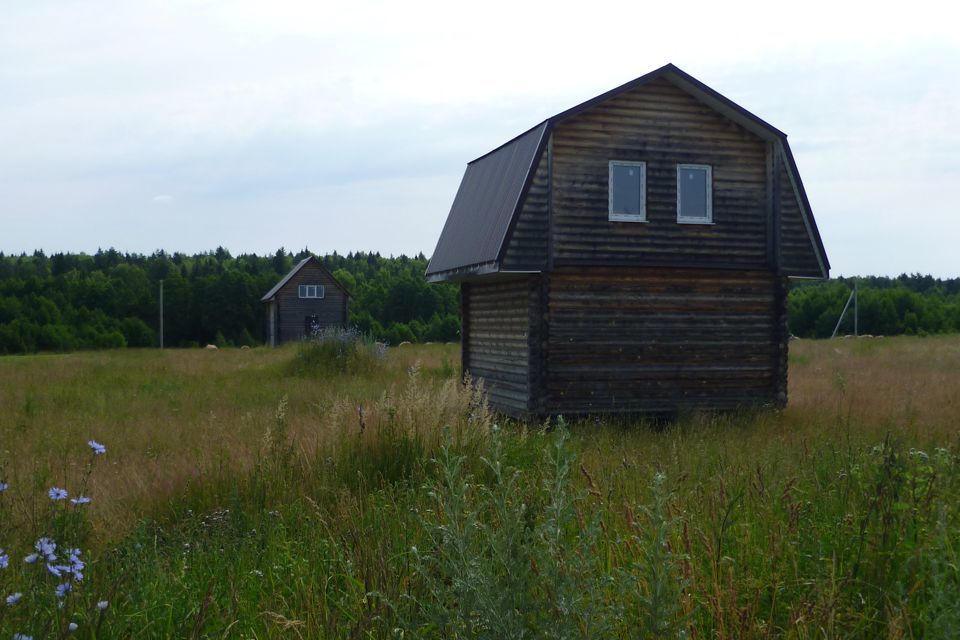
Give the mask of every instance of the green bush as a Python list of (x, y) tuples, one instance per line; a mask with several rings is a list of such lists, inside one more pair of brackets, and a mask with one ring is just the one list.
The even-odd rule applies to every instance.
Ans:
[(385, 356), (385, 346), (354, 330), (329, 329), (319, 332), (316, 336), (304, 340), (299, 343), (295, 357), (288, 363), (288, 373), (300, 376), (323, 376), (341, 374), (367, 374), (379, 368)]

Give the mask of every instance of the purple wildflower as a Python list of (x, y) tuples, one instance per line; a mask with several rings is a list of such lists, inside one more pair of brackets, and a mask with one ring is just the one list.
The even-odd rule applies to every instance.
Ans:
[(92, 501), (91, 498), (84, 496), (78, 496), (80, 497), (70, 499), (71, 503), (78, 506), (88, 504)]
[(2, 493), (8, 489), (9, 488), (9, 484), (5, 482), (0, 481), (0, 493)]
[(68, 570), (73, 576), (74, 581), (83, 581), (83, 571), (85, 567), (85, 562), (80, 559), (81, 551), (78, 549), (69, 549), (65, 552), (68, 557), (69, 565)]
[(7, 606), (13, 606), (18, 603), (21, 598), (23, 594), (20, 592), (16, 592), (6, 597), (5, 601), (6, 601)]
[(102, 601), (98, 601), (97, 606), (96, 604), (98, 610), (103, 611), (107, 609), (109, 605), (109, 602), (105, 600), (100, 600)]
[(32, 636), (25, 635), (27, 634), (14, 633), (12, 637), (12, 640), (33, 640)]
[(24, 558), (24, 562), (28, 564), (33, 564), (37, 562), (40, 556), (36, 553), (31, 553)]
[(9, 564), (9, 555), (5, 553), (1, 548), (0, 551), (0, 569), (6, 569)]
[(56, 487), (52, 487), (48, 492), (48, 494), (51, 500), (58, 501), (66, 499), (69, 493), (64, 489)]
[(63, 598), (68, 594), (72, 587), (71, 583), (66, 582), (56, 586), (55, 593), (58, 598)]
[(95, 455), (101, 455), (106, 453), (106, 447), (100, 443), (94, 440), (88, 441), (88, 445), (93, 451)]
[(55, 542), (51, 539), (46, 537), (40, 537), (35, 544), (35, 549), (43, 555), (49, 562), (56, 561), (56, 554), (55, 554), (57, 546)]

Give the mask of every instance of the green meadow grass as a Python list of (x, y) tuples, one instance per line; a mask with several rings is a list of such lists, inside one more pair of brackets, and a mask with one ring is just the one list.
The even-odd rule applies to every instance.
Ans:
[[(0, 637), (199, 638), (508, 638), (675, 637), (708, 638), (949, 638), (960, 628), (960, 466), (960, 337), (792, 342), (789, 403), (786, 411), (683, 415), (670, 425), (633, 420), (572, 420), (544, 425), (502, 420), (488, 412), (481, 390), (458, 383), (455, 344), (391, 348), (383, 361), (342, 372), (304, 356), (297, 348), (103, 352), (0, 358), (0, 479), (11, 485), (0, 497), (0, 546), (11, 558), (0, 574), (0, 595), (23, 591), (20, 603), (0, 607)], [(53, 579), (22, 560), (40, 535), (58, 535), (84, 545), (86, 575), (58, 608)], [(45, 490), (62, 485), (76, 495), (91, 460), (94, 464), (87, 491), (95, 501), (85, 509), (50, 503)], [(84, 443), (94, 437), (109, 449), (94, 459)]]

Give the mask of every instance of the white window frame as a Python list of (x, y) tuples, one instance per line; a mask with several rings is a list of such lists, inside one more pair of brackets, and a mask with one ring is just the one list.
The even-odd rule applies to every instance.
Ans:
[[(646, 193), (647, 189), (646, 174), (646, 161), (610, 160), (608, 164), (608, 220), (622, 222), (647, 222), (646, 209)], [(639, 167), (640, 171), (640, 214), (635, 214), (613, 213), (613, 172), (614, 166), (628, 166)]]
[(300, 299), (307, 299), (311, 298), (316, 299), (323, 299), (325, 296), (325, 285), (314, 284), (312, 285), (301, 284), (298, 288), (298, 294)]
[[(681, 224), (714, 224), (713, 220), (712, 199), (712, 166), (703, 164), (678, 164), (676, 173), (677, 189), (677, 222)], [(681, 216), (681, 171), (684, 169), (701, 169), (706, 171), (706, 180), (707, 184), (706, 197), (706, 218), (685, 216)]]

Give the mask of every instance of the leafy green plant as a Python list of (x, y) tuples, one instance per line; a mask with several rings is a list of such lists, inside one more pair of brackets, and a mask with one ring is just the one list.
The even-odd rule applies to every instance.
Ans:
[(312, 336), (300, 342), (294, 357), (288, 366), (289, 373), (300, 376), (325, 376), (347, 374), (359, 375), (371, 373), (379, 368), (385, 357), (386, 347), (372, 338), (352, 329), (331, 328), (318, 331)]

